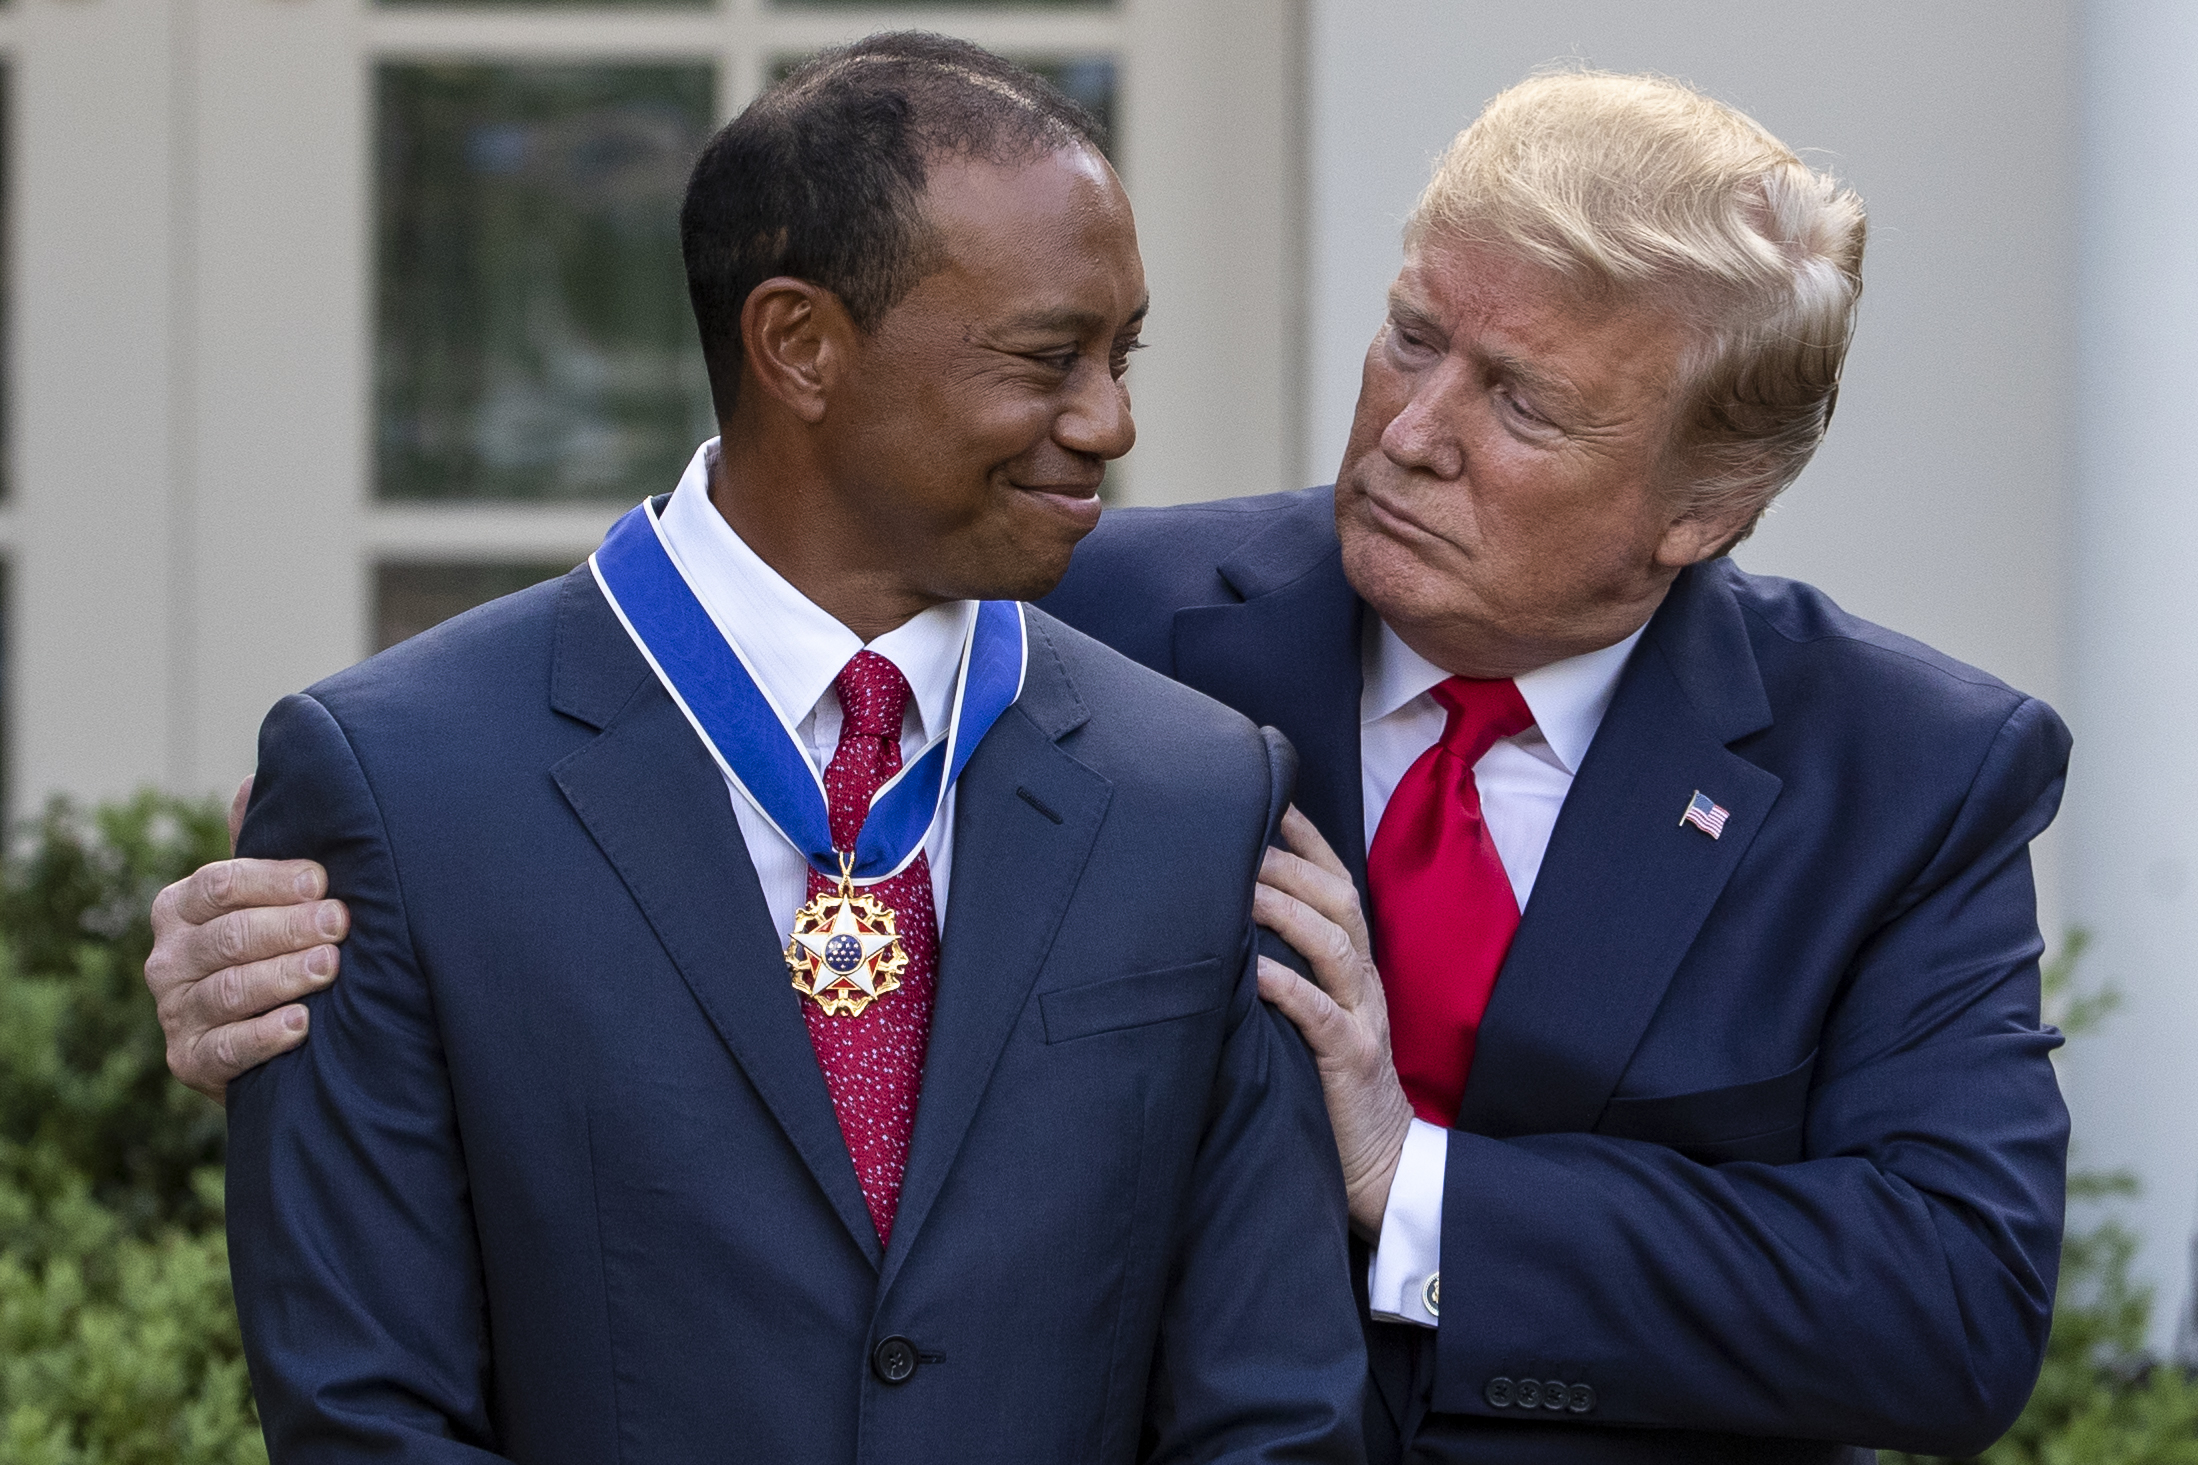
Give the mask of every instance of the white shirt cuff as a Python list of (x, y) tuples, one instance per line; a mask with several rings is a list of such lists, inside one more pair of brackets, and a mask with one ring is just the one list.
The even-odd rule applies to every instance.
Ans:
[(1415, 1117), (1411, 1122), (1387, 1200), (1382, 1227), (1369, 1270), (1370, 1310), (1374, 1318), (1437, 1327), (1437, 1314), (1427, 1306), (1430, 1279), (1439, 1275), (1443, 1193), (1449, 1131)]

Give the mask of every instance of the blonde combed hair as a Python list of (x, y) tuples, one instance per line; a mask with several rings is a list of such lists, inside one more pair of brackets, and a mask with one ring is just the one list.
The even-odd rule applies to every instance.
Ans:
[(1406, 227), (1407, 245), (1451, 241), (1486, 244), (1552, 269), (1579, 285), (1676, 312), (1690, 331), (1680, 368), (1683, 408), (1666, 473), (1678, 507), (1689, 517), (1734, 517), (1742, 526), (1726, 546), (1750, 533), (1765, 508), (1799, 474), (1821, 441), (1833, 411), (1860, 292), (1866, 221), (1860, 198), (1809, 167), (1751, 118), (1682, 84), (1655, 77), (1567, 69), (1539, 74), (1499, 95), (1443, 154)]

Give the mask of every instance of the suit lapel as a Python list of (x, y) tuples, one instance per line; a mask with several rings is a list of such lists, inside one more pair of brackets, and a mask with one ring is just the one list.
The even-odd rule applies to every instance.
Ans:
[(951, 881), (940, 951), (937, 996), (909, 1160), (881, 1285), (888, 1285), (915, 1243), (949, 1173), (1091, 853), (1113, 786), (1062, 750), (1056, 742), (1089, 718), (1047, 633), (1055, 623), (1035, 611), (1030, 616), (1030, 661), (1021, 697), (985, 736), (957, 784)]
[(1242, 599), (1239, 603), (1185, 608), (1173, 620), (1174, 677), (1288, 736), (1300, 756), (1296, 801), (1350, 867), (1364, 897), (1365, 830), (1360, 776), (1361, 604), (1344, 576), (1333, 524), (1332, 499), (1322, 494), (1237, 550), (1217, 568)]
[(778, 937), (717, 767), (615, 620), (583, 566), (565, 583), (551, 696), (556, 710), (602, 730), (596, 739), (555, 766), (551, 773), (575, 812), (621, 877), (704, 1013), (812, 1173), (859, 1248), (876, 1264), (879, 1245), (784, 963)]
[[(1457, 1127), (1496, 1136), (1592, 1129), (1660, 1003), (1673, 974), (1780, 792), (1781, 780), (1730, 751), (1727, 745), (1770, 725), (1769, 708), (1724, 561), (1684, 572), (1631, 660), (1558, 818), (1533, 892), (1485, 1016)], [(1730, 812), (1716, 840), (1678, 820), (1697, 789)]]

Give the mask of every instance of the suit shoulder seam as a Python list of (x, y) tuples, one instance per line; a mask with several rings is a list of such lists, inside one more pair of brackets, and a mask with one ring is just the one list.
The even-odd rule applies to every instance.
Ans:
[(341, 718), (318, 696), (310, 690), (299, 694), (318, 708), (338, 734), (366, 795), (382, 848), (390, 865), (392, 888), (398, 905), (406, 949), (415, 970), (420, 972), (431, 1010), (435, 1004), (432, 986), (426, 982), (395, 843), (390, 836), (386, 817), (379, 794)]
[(1835, 630), (1808, 636), (1795, 635), (1779, 625), (1758, 607), (1742, 603), (1741, 608), (1744, 613), (1789, 644), (1800, 646), (1826, 642), (1839, 642), (1896, 658), (1965, 685), (1989, 689), (1997, 687), (2019, 702), (2035, 700), (1981, 669), (1970, 667), (1950, 657), (1935, 661), (1895, 646), (1890, 646), (1849, 633)]

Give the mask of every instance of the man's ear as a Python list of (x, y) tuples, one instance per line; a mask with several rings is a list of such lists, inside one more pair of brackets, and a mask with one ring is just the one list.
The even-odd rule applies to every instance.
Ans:
[(1668, 523), (1656, 551), (1655, 562), (1664, 569), (1675, 571), (1716, 556), (1743, 538), (1763, 511), (1761, 502), (1752, 494), (1723, 504), (1695, 508)]
[(1668, 526), (1656, 552), (1656, 563), (1663, 568), (1675, 571), (1713, 557), (1738, 539), (1747, 524), (1745, 514), (1681, 518)]
[(745, 374), (764, 393), (808, 423), (822, 420), (832, 388), (843, 377), (851, 361), (859, 332), (838, 295), (807, 280), (776, 276), (759, 284), (748, 296), (740, 316)]

